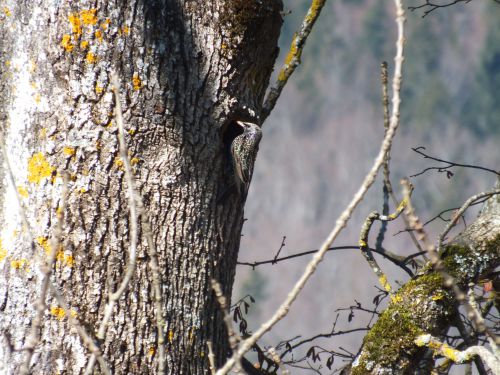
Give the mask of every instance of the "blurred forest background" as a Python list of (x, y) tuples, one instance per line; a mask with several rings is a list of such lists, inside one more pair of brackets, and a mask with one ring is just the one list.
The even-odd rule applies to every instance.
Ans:
[[(288, 84), (276, 108), (263, 128), (264, 134), (246, 207), (240, 261), (272, 260), (286, 235), (286, 245), (281, 251), (280, 256), (318, 248), (371, 165), (383, 136), (383, 109), (381, 105), (380, 65), (385, 59), (389, 64), (389, 77), (392, 77), (396, 27), (392, 0), (340, 0), (327, 2), (303, 52), (302, 63)], [(391, 162), (392, 182), (397, 194), (401, 198), (399, 180), (438, 163), (422, 159), (411, 147), (424, 146), (429, 154), (448, 160), (499, 169), (500, 115), (500, 5), (492, 0), (476, 0), (435, 11), (422, 19), (423, 11), (407, 11), (405, 58), (401, 126), (394, 145)], [(263, 339), (263, 345), (273, 345), (300, 335), (304, 338), (330, 331), (338, 309), (348, 307), (358, 301), (368, 308), (373, 308), (372, 300), (377, 293), (377, 281), (361, 254), (354, 249), (329, 253), (285, 320)], [(238, 266), (233, 302), (248, 294), (255, 298), (248, 315), (249, 330), (256, 329), (281, 303), (309, 260), (307, 256), (272, 265), (262, 265), (253, 270), (246, 266)], [(415, 187), (413, 202), (424, 222), (444, 209), (460, 206), (470, 195), (492, 188), (496, 176), (479, 170), (455, 168), (453, 178), (432, 170), (411, 180)], [(362, 222), (371, 211), (382, 209), (382, 185), (380, 177), (335, 245), (357, 245)], [(279, 67), (310, 3), (304, 0), (284, 0), (286, 14), (280, 46)], [(383, 247), (400, 254), (410, 254), (417, 251), (406, 233), (393, 236), (405, 226), (400, 219), (388, 227)], [(363, 332), (316, 341), (323, 347), (338, 350), (339, 346), (356, 353), (364, 336)], [(339, 316), (336, 330), (365, 327), (370, 315), (357, 312), (349, 323), (347, 310)], [(407, 281), (407, 276), (383, 260), (381, 264), (394, 283)], [(436, 236), (447, 224), (438, 219), (427, 226), (430, 235)], [(373, 227), (370, 245), (374, 245), (378, 229)], [(407, 6), (420, 5), (424, 0), (405, 1)], [(470, 212), (467, 217), (470, 222), (476, 213)], [(302, 354), (311, 346), (303, 345)]]

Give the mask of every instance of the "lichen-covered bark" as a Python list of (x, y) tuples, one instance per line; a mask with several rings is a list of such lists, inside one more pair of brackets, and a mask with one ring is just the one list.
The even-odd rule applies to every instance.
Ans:
[[(130, 159), (151, 220), (161, 268), (168, 374), (203, 374), (208, 369), (206, 340), (212, 340), (219, 364), (227, 354), (227, 340), (218, 307), (210, 287), (210, 278), (220, 281), (227, 296), (231, 293), (243, 217), (243, 201), (235, 194), (224, 194), (230, 179), (224, 134), (236, 118), (257, 122), (262, 100), (277, 52), (277, 40), (281, 23), (281, 1), (233, 0), (200, 1), (180, 0), (154, 0), (56, 2), (49, 0), (26, 2), (5, 0), (0, 21), (0, 119), (6, 129), (3, 133), (16, 180), (16, 189), (23, 202), (37, 245), (32, 253), (27, 228), (23, 228), (12, 190), (6, 183), (6, 170), (1, 166), (0, 205), (0, 326), (16, 349), (21, 348), (28, 333), (40, 281), (39, 265), (49, 250), (61, 198), (62, 176), (67, 173), (69, 178), (62, 247), (58, 251), (53, 279), (71, 304), (71, 311), (63, 311), (49, 292), (41, 339), (32, 362), (34, 374), (81, 373), (89, 354), (64, 316), (73, 313), (93, 333), (102, 315), (108, 292), (116, 288), (126, 268), (129, 222), (123, 164), (118, 155), (117, 128), (113, 118), (113, 97), (109, 82), (109, 70), (116, 69), (120, 77)], [(157, 349), (151, 274), (145, 242), (141, 237), (137, 271), (130, 286), (116, 308), (102, 349), (115, 374), (154, 374)], [(10, 352), (0, 344), (0, 372), (16, 373), (23, 358), (23, 351)]]
[[(430, 265), (426, 265), (418, 275), (402, 287), (394, 296), (386, 309), (364, 339), (362, 350), (351, 367), (344, 370), (343, 374), (414, 374), (423, 357), (426, 349), (419, 347), (413, 342), (420, 334), (430, 334), (437, 336), (445, 334), (454, 320), (456, 309), (453, 293), (444, 287), (441, 275), (433, 270)], [(446, 246), (441, 257), (449, 274), (454, 277), (459, 286), (463, 287), (487, 275), (500, 265), (500, 199), (497, 195), (491, 199), (479, 217), (456, 238)]]

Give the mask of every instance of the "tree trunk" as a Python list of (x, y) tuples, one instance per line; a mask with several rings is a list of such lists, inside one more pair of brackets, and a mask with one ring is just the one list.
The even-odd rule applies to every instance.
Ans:
[[(237, 0), (192, 1), (187, 0), (64, 2), (42, 0), (31, 2), (6, 1), (0, 21), (1, 44), (0, 115), (4, 142), (15, 177), (16, 189), (24, 207), (37, 246), (30, 247), (29, 230), (23, 225), (13, 189), (7, 185), (7, 169), (2, 165), (0, 261), (0, 326), (13, 349), (22, 349), (29, 335), (42, 278), (40, 266), (48, 257), (59, 211), (64, 210), (62, 247), (58, 249), (52, 279), (69, 303), (71, 311), (64, 311), (49, 291), (43, 318), (40, 341), (31, 360), (31, 371), (37, 374), (82, 373), (90, 354), (66, 318), (70, 312), (93, 334), (98, 326), (110, 293), (117, 288), (127, 267), (131, 225), (123, 165), (118, 152), (117, 127), (113, 116), (114, 102), (109, 73), (114, 68), (120, 76), (122, 105), (127, 133), (126, 139), (137, 185), (149, 216), (160, 265), (168, 374), (205, 374), (208, 368), (207, 340), (212, 340), (218, 364), (228, 355), (227, 335), (209, 282), (213, 278), (221, 282), (225, 296), (230, 297), (241, 233), (244, 199), (228, 188), (232, 180), (228, 146), (236, 133), (234, 120), (257, 122), (277, 51), (277, 41), (281, 24), (281, 1)], [(144, 237), (141, 231), (136, 274), (115, 308), (102, 349), (114, 374), (156, 374), (157, 340), (151, 270)], [(0, 344), (0, 373), (18, 373), (27, 351), (10, 351)], [(63, 175), (69, 174), (67, 204), (62, 206)]]

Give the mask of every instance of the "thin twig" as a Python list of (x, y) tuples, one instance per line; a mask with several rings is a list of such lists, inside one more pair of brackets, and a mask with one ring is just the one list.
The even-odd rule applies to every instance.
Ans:
[(398, 206), (395, 212), (389, 215), (381, 215), (377, 212), (373, 212), (369, 214), (364, 223), (360, 232), (359, 247), (368, 263), (377, 277), (379, 282), (384, 290), (389, 293), (392, 293), (392, 288), (388, 281), (387, 277), (373, 256), (368, 246), (368, 238), (370, 230), (374, 222), (377, 220), (384, 222), (392, 221), (398, 218), (405, 208), (407, 204), (407, 200), (403, 199)]
[(500, 172), (492, 169), (480, 166), (475, 165), (458, 163), (446, 160), (431, 156), (423, 152), (422, 150), (425, 150), (425, 147), (421, 146), (420, 147), (412, 148), (413, 151), (424, 157), (424, 159), (428, 159), (442, 163), (449, 164), (443, 167), (430, 167), (426, 168), (420, 172), (410, 176), (410, 177), (414, 177), (419, 176), (430, 170), (436, 170), (439, 172), (446, 172), (451, 177), (448, 173), (452, 173), (448, 168), (457, 167), (461, 167), (482, 170), (500, 176)]
[(111, 375), (111, 371), (110, 368), (102, 354), (102, 351), (98, 345), (98, 344), (86, 330), (78, 320), (73, 316), (71, 312), (70, 307), (63, 295), (59, 291), (55, 285), (51, 283), (50, 288), (53, 295), (56, 299), (58, 303), (64, 310), (72, 327), (76, 330), (85, 346), (91, 353), (95, 355), (100, 366), (101, 371), (106, 375)]
[[(221, 285), (214, 278), (211, 281), (212, 288), (214, 291), (221, 310), (223, 314), (223, 319), (226, 326), (230, 347), (233, 352), (237, 351), (241, 338), (234, 330), (232, 324), (232, 320), (229, 314), (229, 310), (227, 300), (222, 291)], [(242, 363), (238, 362), (235, 364), (236, 370), (241, 370), (241, 364)]]
[[(135, 189), (131, 166), (129, 160), (127, 148), (125, 141), (123, 119), (121, 105), (121, 100), (119, 92), (120, 89), (116, 72), (111, 72), (111, 81), (115, 96), (115, 116), (118, 127), (119, 150), (125, 172), (125, 177), (127, 185), (130, 217), (130, 229), (129, 258), (126, 271), (122, 281), (115, 292), (109, 292), (108, 301), (105, 307), (104, 314), (97, 333), (97, 338), (104, 341), (106, 335), (107, 325), (112, 315), (114, 307), (117, 302), (128, 287), (136, 269), (137, 253), (138, 227), (138, 216), (136, 204)], [(91, 375), (95, 364), (96, 356), (92, 354), (84, 374)]]
[(35, 304), (36, 314), (32, 322), (31, 329), (24, 348), (26, 351), (26, 356), (21, 366), (20, 371), (20, 375), (27, 375), (31, 372), (30, 367), (31, 361), (34, 351), (40, 340), (42, 322), (44, 313), (47, 307), (46, 302), (47, 295), (50, 284), (51, 284), (50, 277), (56, 261), (57, 255), (60, 249), (60, 239), (62, 235), (62, 229), (64, 217), (64, 210), (66, 206), (67, 190), (67, 175), (63, 179), (62, 195), (60, 209), (56, 209), (57, 223), (55, 231), (53, 235), (52, 241), (46, 264), (41, 265), (40, 269), (43, 276), (37, 301)]
[(284, 64), (280, 70), (276, 81), (270, 89), (263, 106), (260, 118), (261, 124), (265, 121), (273, 109), (281, 93), (289, 78), (300, 63), (301, 54), (313, 26), (318, 18), (326, 0), (312, 0), (311, 5), (302, 23), (300, 30), (294, 34), (292, 42)]
[(396, 44), (395, 68), (393, 82), (392, 114), (389, 128), (386, 133), (378, 154), (371, 169), (364, 179), (362, 184), (349, 204), (337, 220), (334, 228), (321, 247), (319, 252), (315, 254), (307, 266), (306, 269), (291, 291), (286, 299), (270, 319), (262, 325), (253, 335), (242, 342), (239, 349), (216, 374), (220, 375), (227, 374), (244, 354), (267, 332), (278, 322), (287, 315), (291, 305), (296, 299), (306, 283), (315, 271), (328, 249), (348, 222), (354, 210), (363, 199), (366, 193), (374, 182), (376, 176), (384, 161), (384, 157), (392, 145), (392, 140), (399, 125), (400, 107), (401, 100), (400, 95), (402, 76), (403, 55), (404, 41), (404, 29), (405, 15), (402, 3), (402, 0), (395, 0), (396, 12), (396, 21), (398, 28), (398, 38)]
[[(388, 250), (383, 248), (379, 250), (375, 248), (369, 248), (371, 252), (377, 253), (401, 268), (411, 276), (413, 276), (413, 272), (406, 266), (407, 262), (412, 259), (416, 256), (422, 255), (422, 253), (414, 254), (406, 257), (398, 255)], [(275, 259), (271, 259), (262, 261), (246, 262), (237, 262), (237, 265), (249, 266), (255, 269), (256, 267), (267, 264), (276, 264), (280, 262), (300, 257), (317, 253), (320, 249), (315, 249), (317, 250), (312, 250), (298, 253), (283, 257)], [(327, 252), (333, 251), (346, 250), (358, 250), (360, 246), (338, 246), (334, 247), (327, 248)]]
[(166, 363), (165, 340), (164, 328), (165, 324), (163, 316), (163, 310), (161, 288), (161, 283), (160, 270), (156, 247), (154, 241), (148, 214), (143, 203), (142, 197), (136, 190), (137, 204), (138, 212), (141, 218), (141, 227), (147, 242), (148, 255), (150, 259), (149, 264), (152, 274), (152, 280), (154, 295), (155, 316), (157, 329), (158, 343), (158, 375), (162, 375), (166, 373)]
[(215, 375), (216, 372), (215, 357), (213, 350), (212, 343), (211, 341), (207, 341), (208, 352), (209, 368), (211, 375)]
[[(439, 8), (444, 8), (449, 7), (462, 2), (466, 4), (472, 1), (473, 0), (454, 0), (448, 3), (442, 4), (437, 4), (432, 2), (428, 0), (426, 0), (425, 3), (415, 6), (409, 6), (408, 9), (413, 12), (413, 11), (421, 9), (424, 9), (423, 13), (422, 18), (424, 18), (430, 13)], [(497, 3), (497, 0), (493, 0), (496, 1)]]

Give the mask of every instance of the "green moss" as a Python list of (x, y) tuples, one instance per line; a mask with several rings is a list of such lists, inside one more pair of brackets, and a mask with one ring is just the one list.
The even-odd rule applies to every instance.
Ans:
[(437, 273), (433, 272), (414, 279), (405, 284), (392, 298), (390, 305), (381, 315), (376, 323), (365, 337), (363, 354), (360, 359), (360, 364), (353, 368), (353, 373), (358, 375), (367, 373), (376, 364), (384, 366), (394, 365), (405, 356), (410, 356), (420, 349), (414, 345), (414, 340), (420, 335), (426, 333), (427, 327), (422, 315), (426, 301), (438, 301), (446, 298), (442, 288), (442, 277)]

